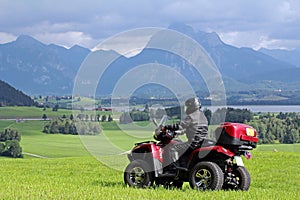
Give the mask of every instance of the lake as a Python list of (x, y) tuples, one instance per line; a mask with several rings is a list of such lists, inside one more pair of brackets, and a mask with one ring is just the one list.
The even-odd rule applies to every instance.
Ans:
[[(272, 113), (287, 112), (300, 112), (300, 105), (239, 105), (227, 105), (227, 107), (243, 109), (248, 109), (253, 112), (268, 112)], [(218, 106), (206, 106), (208, 107), (203, 106), (203, 109), (206, 108), (210, 109), (213, 112), (219, 108), (222, 108)]]

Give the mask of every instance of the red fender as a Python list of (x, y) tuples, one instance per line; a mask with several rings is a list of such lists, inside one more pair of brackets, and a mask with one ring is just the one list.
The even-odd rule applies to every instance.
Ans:
[(201, 147), (194, 150), (189, 157), (189, 160), (192, 160), (195, 155), (196, 154), (200, 152), (211, 151), (215, 151), (219, 153), (221, 153), (229, 157), (233, 157), (235, 154), (229, 150), (221, 146), (211, 146), (207, 147)]

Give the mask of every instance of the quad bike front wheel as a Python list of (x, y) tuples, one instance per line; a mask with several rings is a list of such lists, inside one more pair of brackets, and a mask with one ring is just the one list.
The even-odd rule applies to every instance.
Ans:
[(191, 171), (189, 175), (189, 181), (190, 185), (193, 189), (204, 190), (220, 190), (222, 187), (224, 181), (224, 177), (223, 173), (221, 169), (216, 163), (212, 162), (200, 162), (195, 165)]
[(126, 168), (124, 174), (124, 180), (125, 184), (130, 185), (128, 186), (134, 187), (143, 188), (152, 186), (154, 181), (154, 177), (150, 167), (148, 163), (142, 160), (133, 160)]
[(223, 189), (239, 190), (246, 191), (249, 189), (251, 181), (250, 175), (246, 168), (241, 166), (239, 166), (233, 170), (229, 177), (226, 177), (225, 181), (223, 185)]

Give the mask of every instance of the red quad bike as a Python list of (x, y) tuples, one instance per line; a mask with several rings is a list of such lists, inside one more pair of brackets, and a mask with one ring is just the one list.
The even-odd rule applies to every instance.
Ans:
[(203, 141), (201, 147), (195, 149), (189, 154), (187, 163), (184, 167), (179, 164), (167, 163), (171, 165), (165, 166), (164, 163), (170, 152), (170, 148), (167, 147), (181, 142), (173, 138), (179, 133), (174, 130), (168, 130), (163, 124), (162, 120), (159, 126), (160, 133), (166, 135), (168, 139), (162, 139), (160, 142), (148, 141), (136, 143), (128, 156), (130, 163), (126, 168), (124, 174), (124, 182), (130, 186), (143, 188), (155, 185), (162, 185), (166, 187), (181, 188), (184, 182), (188, 182), (192, 188), (200, 190), (215, 190), (224, 189), (241, 190), (245, 191), (249, 189), (250, 185), (250, 176), (243, 163), (241, 156), (248, 158), (252, 157), (249, 151), (256, 147), (258, 140), (256, 130), (250, 126), (244, 124), (224, 122), (215, 131), (217, 141), (207, 139)]

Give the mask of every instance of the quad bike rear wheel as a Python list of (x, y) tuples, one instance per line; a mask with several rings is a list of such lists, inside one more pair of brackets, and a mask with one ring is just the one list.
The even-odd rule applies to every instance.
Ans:
[(200, 162), (194, 166), (189, 175), (189, 181), (190, 185), (193, 189), (204, 190), (220, 190), (222, 187), (224, 181), (224, 177), (223, 173), (221, 169), (216, 163), (212, 162)]
[(149, 187), (153, 185), (154, 179), (153, 171), (151, 171), (151, 169), (148, 163), (142, 160), (133, 160), (126, 168), (124, 174), (124, 180), (125, 184), (130, 185), (128, 186), (142, 188)]
[(251, 179), (249, 173), (245, 167), (240, 166), (233, 170), (228, 180), (230, 181), (225, 181), (223, 185), (223, 189), (239, 190), (246, 191), (250, 188)]

